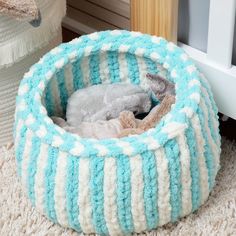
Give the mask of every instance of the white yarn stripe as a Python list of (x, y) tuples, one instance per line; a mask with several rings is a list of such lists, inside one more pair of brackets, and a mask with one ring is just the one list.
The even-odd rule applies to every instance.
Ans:
[(167, 77), (167, 74), (166, 69), (159, 64), (157, 62), (156, 66), (158, 74), (159, 75), (165, 78)]
[(67, 159), (68, 157), (66, 153), (64, 152), (59, 151), (57, 159), (57, 169), (55, 177), (55, 186), (54, 193), (55, 209), (58, 223), (63, 226), (65, 227), (69, 227), (66, 208), (66, 177)]
[(120, 74), (120, 78), (122, 82), (128, 82), (128, 83), (130, 82), (129, 77), (129, 72), (128, 65), (126, 57), (126, 54), (122, 52), (123, 53), (119, 53), (118, 55), (119, 67)]
[[(220, 155), (219, 150), (219, 146), (217, 146), (212, 137), (211, 134), (210, 127), (209, 129), (208, 123), (205, 123), (205, 128), (207, 136), (207, 140), (211, 147), (211, 149), (213, 156), (213, 161), (215, 166), (214, 175), (215, 177), (217, 173), (219, 168), (219, 157)], [(199, 105), (201, 107), (205, 117), (205, 118), (207, 122), (209, 118), (207, 108), (205, 103), (203, 99), (201, 99), (201, 101)]]
[(35, 194), (35, 206), (41, 213), (46, 215), (46, 213), (44, 203), (45, 183), (44, 176), (47, 163), (48, 153), (48, 145), (41, 143), (39, 157), (38, 155), (37, 164), (37, 171), (35, 177), (35, 184), (34, 188)]
[(192, 178), (191, 180), (190, 163), (190, 154), (189, 149), (187, 143), (186, 137), (184, 133), (181, 133), (177, 138), (178, 145), (180, 149), (180, 157), (181, 171), (181, 175), (182, 195), (182, 210), (181, 215), (184, 216), (192, 212), (192, 199), (191, 186)]
[(159, 222), (159, 226), (163, 225), (168, 222), (171, 221), (171, 214), (170, 193), (170, 179), (168, 167), (168, 161), (166, 157), (164, 149), (161, 147), (155, 151), (156, 161), (156, 165), (158, 176), (158, 202)]
[(101, 52), (100, 55), (100, 61), (99, 65), (100, 69), (100, 78), (102, 82), (103, 83), (107, 81), (109, 81), (109, 71), (108, 67), (107, 52), (105, 51), (103, 52)]
[(131, 187), (132, 185), (131, 192), (131, 208), (133, 220), (134, 227), (134, 231), (138, 233), (142, 232), (143, 231), (147, 228), (145, 214), (144, 199), (143, 194), (144, 186), (142, 170), (142, 157), (139, 155), (130, 158), (131, 178)]
[(16, 130), (15, 143), (16, 147), (17, 145), (16, 151), (18, 148), (18, 144), (19, 146), (21, 135), (20, 137), (20, 132), (22, 128), (24, 123), (22, 119), (19, 119), (18, 123), (17, 124)]
[[(207, 100), (207, 103), (211, 105), (210, 106), (208, 109), (210, 110), (210, 114), (212, 118), (213, 127), (216, 132), (218, 129), (218, 122), (216, 118), (216, 115), (214, 114), (214, 110), (210, 100), (209, 97), (209, 96), (206, 89), (202, 86), (201, 88), (203, 93), (205, 96)], [(216, 141), (217, 142), (218, 150), (220, 146), (220, 137), (219, 134)], [(207, 106), (209, 106), (208, 104)]]
[(78, 205), (80, 210), (79, 221), (83, 232), (86, 233), (91, 233), (95, 232), (95, 230), (92, 224), (92, 211), (91, 200), (89, 183), (90, 181), (90, 171), (89, 160), (87, 159), (80, 159), (79, 172), (79, 192)]
[[(214, 116), (213, 123), (214, 127), (217, 131), (218, 129), (218, 121), (217, 123), (218, 119), (217, 116), (214, 112), (214, 106), (212, 104), (207, 91), (206, 88), (204, 88), (203, 86), (201, 87), (207, 99), (208, 103), (209, 103), (211, 108), (210, 111), (213, 118)], [(205, 77), (201, 74), (201, 80), (205, 82), (207, 88), (210, 89), (210, 87), (208, 83), (208, 82)], [(219, 147), (221, 142), (220, 139), (220, 135), (219, 138), (217, 141), (218, 141), (218, 142)]]
[(148, 73), (148, 69), (146, 64), (143, 58), (142, 58), (138, 56), (136, 56), (137, 63), (139, 67), (140, 86), (145, 89), (147, 89), (147, 83), (146, 74)]
[(200, 176), (199, 174), (200, 180), (201, 198), (201, 199), (200, 203), (203, 204), (206, 200), (207, 199), (209, 194), (208, 177), (208, 172), (205, 160), (204, 151), (204, 146), (205, 144), (203, 136), (201, 131), (201, 127), (199, 119), (197, 115), (194, 115), (192, 118), (192, 127), (194, 128), (195, 134), (195, 138), (197, 143), (198, 157), (198, 161)]
[(67, 64), (64, 71), (65, 75), (65, 83), (68, 94), (69, 97), (74, 91), (73, 80), (72, 66), (69, 62), (68, 66)]
[(32, 148), (32, 144), (33, 132), (31, 130), (27, 129), (26, 132), (26, 138), (24, 150), (22, 155), (21, 172), (22, 179), (22, 183), (26, 191), (28, 191), (27, 187), (28, 179), (28, 167), (30, 159)]
[(61, 104), (60, 94), (59, 90), (59, 86), (57, 80), (58, 79), (54, 76), (51, 80), (50, 82), (53, 100), (53, 104), (55, 104), (55, 111), (57, 115), (61, 115), (63, 114)]
[(116, 173), (117, 166), (116, 164), (116, 160), (113, 158), (107, 158), (105, 159), (104, 168), (104, 173), (106, 173), (104, 176), (104, 191), (103, 189), (104, 195), (104, 213), (106, 225), (108, 229), (109, 234), (112, 235), (123, 235), (123, 234), (119, 225), (118, 214), (118, 212), (116, 200), (116, 192), (117, 188), (116, 181), (117, 178)]
[(81, 61), (81, 67), (80, 65), (81, 71), (83, 78), (80, 79), (83, 79), (84, 85), (86, 87), (90, 85), (90, 78), (89, 63), (89, 56), (86, 56), (82, 58)]

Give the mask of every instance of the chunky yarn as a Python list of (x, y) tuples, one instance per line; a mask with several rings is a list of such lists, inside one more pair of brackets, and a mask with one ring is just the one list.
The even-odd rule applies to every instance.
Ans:
[[(117, 235), (153, 229), (169, 222), (173, 222), (199, 208), (207, 199), (214, 185), (216, 175), (219, 168), (220, 146), (220, 138), (218, 124), (217, 109), (208, 83), (182, 49), (162, 38), (134, 32), (116, 30), (96, 33), (80, 37), (66, 44), (62, 44), (48, 53), (25, 74), (18, 91), (15, 121), (15, 145), (18, 173), (24, 187), (33, 205), (51, 220), (66, 227), (70, 227), (79, 232)], [(117, 139), (106, 139), (102, 140), (84, 139), (65, 131), (54, 124), (49, 116), (64, 116), (68, 98), (75, 90), (95, 84), (123, 82), (137, 84), (146, 89), (145, 77), (147, 73), (162, 75), (175, 84), (176, 100), (169, 113), (163, 117), (157, 126), (139, 135)]]

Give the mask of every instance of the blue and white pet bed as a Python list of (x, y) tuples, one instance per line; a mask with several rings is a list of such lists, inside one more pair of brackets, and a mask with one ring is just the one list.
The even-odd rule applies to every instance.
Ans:
[[(216, 175), (219, 168), (220, 144), (217, 110), (209, 85), (183, 50), (161, 38), (140, 33), (115, 30), (95, 33), (75, 39), (69, 43), (62, 44), (48, 53), (26, 73), (18, 91), (15, 121), (15, 147), (18, 172), (23, 185), (33, 205), (51, 220), (66, 227), (70, 227), (79, 232), (117, 235), (150, 230), (187, 215), (200, 207), (207, 199), (214, 185)], [(68, 98), (74, 91), (94, 84), (124, 82), (138, 84), (146, 90), (145, 77), (147, 72), (164, 76), (176, 84), (176, 101), (171, 110), (156, 127), (142, 134), (118, 139), (97, 140), (93, 139), (83, 139), (54, 125), (49, 115), (64, 115)]]

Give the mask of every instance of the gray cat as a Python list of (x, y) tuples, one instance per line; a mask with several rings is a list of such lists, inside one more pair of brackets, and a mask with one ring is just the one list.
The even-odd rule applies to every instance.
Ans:
[(149, 74), (149, 73), (146, 75), (149, 88), (149, 89), (153, 96), (152, 97), (152, 98), (156, 98), (160, 101), (159, 102), (163, 100), (166, 95), (175, 95), (175, 87), (174, 83), (171, 82), (163, 77), (159, 75)]
[(73, 126), (77, 126), (84, 121), (89, 122), (93, 122), (99, 120), (108, 120), (119, 117), (120, 112), (125, 110), (133, 112), (136, 114), (144, 113), (149, 111), (151, 107), (151, 100), (149, 95), (143, 90), (138, 86), (133, 84), (121, 83), (117, 83), (115, 84), (104, 84), (96, 85), (83, 89), (78, 90), (72, 94), (68, 101), (66, 115), (67, 121), (69, 125)]
[(162, 77), (158, 75), (146, 74), (147, 79), (148, 89), (146, 92), (136, 85), (123, 83), (109, 84), (104, 84), (96, 85), (83, 89), (77, 91), (72, 94), (68, 101), (66, 116), (68, 124), (72, 126), (78, 126), (82, 121), (90, 122), (94, 122), (100, 120), (108, 120), (113, 119), (119, 117), (120, 112), (125, 111), (129, 111), (133, 112), (137, 115), (143, 113), (149, 112), (151, 108), (151, 96), (155, 103), (160, 103), (166, 95), (175, 95), (175, 87), (173, 83)]

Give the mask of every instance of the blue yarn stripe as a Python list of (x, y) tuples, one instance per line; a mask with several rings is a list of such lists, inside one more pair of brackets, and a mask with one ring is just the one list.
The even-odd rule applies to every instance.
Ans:
[(202, 85), (207, 91), (207, 93), (211, 102), (211, 104), (213, 108), (215, 114), (215, 118), (217, 118), (218, 109), (217, 108), (213, 97), (212, 90), (211, 92), (209, 85), (205, 82), (207, 81), (203, 80), (200, 76), (201, 87)]
[(203, 95), (204, 102), (206, 106), (209, 120), (208, 121), (208, 127), (210, 128), (211, 136), (213, 139), (216, 145), (217, 143), (217, 139), (216, 132), (218, 132), (214, 129), (213, 124), (213, 119), (215, 119), (215, 118), (211, 116), (210, 111), (211, 108), (212, 110), (211, 105), (208, 101), (205, 94), (204, 95), (202, 91), (202, 97)]
[(126, 58), (128, 66), (128, 72), (130, 81), (134, 84), (140, 84), (140, 79), (139, 66), (135, 55), (128, 53), (126, 53)]
[(81, 68), (81, 60), (78, 60), (73, 63), (72, 64), (72, 69), (73, 79), (73, 83), (74, 91), (75, 91), (84, 87), (83, 76)]
[(156, 158), (154, 153), (150, 151), (146, 151), (141, 155), (142, 157), (142, 166), (144, 181), (144, 194), (145, 212), (148, 229), (152, 229), (157, 227), (159, 218), (157, 208), (158, 210), (158, 204), (157, 206), (158, 198), (157, 194), (158, 192), (158, 184), (157, 177), (158, 179), (156, 168)]
[[(213, 105), (216, 103), (214, 103), (211, 91), (209, 90), (209, 86), (201, 79), (200, 78), (202, 89), (201, 94), (204, 100), (204, 102), (206, 106), (208, 114), (208, 118), (209, 118), (208, 122), (208, 126), (210, 129), (211, 135), (215, 143), (217, 144), (218, 137), (217, 136), (218, 130), (215, 130), (213, 126), (213, 119), (218, 119), (216, 113), (217, 115), (217, 111), (215, 106)], [(210, 111), (211, 111), (212, 110), (214, 115), (213, 118)], [(204, 94), (203, 89), (203, 87), (206, 91), (206, 94)], [(207, 95), (208, 97), (210, 99), (207, 99)]]
[(104, 198), (103, 189), (104, 169), (104, 159), (94, 156), (91, 160), (90, 163), (91, 178), (90, 179), (91, 198), (92, 212), (92, 218), (93, 224), (97, 233), (102, 235), (106, 235), (108, 234), (108, 230), (105, 222), (104, 209)]
[(46, 87), (45, 92), (45, 103), (46, 109), (48, 113), (48, 116), (50, 116), (54, 115), (55, 109), (55, 105), (53, 101), (52, 89), (52, 85), (51, 80)]
[(95, 55), (91, 55), (89, 59), (89, 66), (90, 76), (90, 80), (92, 85), (95, 84), (100, 84), (102, 82), (100, 76), (100, 58), (99, 54), (93, 54)]
[(204, 151), (205, 149), (204, 154), (205, 160), (208, 171), (208, 181), (210, 191), (213, 187), (214, 183), (214, 173), (215, 167), (213, 161), (213, 156), (211, 148), (209, 144), (209, 143), (206, 131), (204, 127), (205, 127), (205, 118), (202, 110), (199, 106), (198, 111), (198, 116), (200, 121), (201, 131), (203, 138), (205, 142)]
[(60, 100), (62, 109), (63, 110), (63, 114), (67, 113), (66, 112), (67, 101), (69, 96), (68, 97), (68, 92), (66, 87), (65, 78), (65, 71), (66, 70), (62, 69), (58, 72), (57, 71), (56, 77), (58, 88), (60, 96)]
[[(218, 141), (217, 132), (219, 132), (219, 130), (214, 128), (213, 123), (213, 119), (215, 119), (215, 117), (212, 117), (210, 110), (212, 109), (211, 106), (206, 98), (206, 96), (205, 94), (203, 98), (204, 100), (205, 106), (207, 110), (208, 117), (207, 126), (208, 126), (210, 130), (210, 134), (212, 139), (212, 142), (216, 145), (218, 150), (217, 151), (219, 150), (220, 146), (218, 146)], [(212, 167), (215, 169), (216, 167), (214, 161), (212, 149), (208, 140), (208, 137), (207, 139), (209, 146), (210, 151), (211, 149), (213, 165)], [(214, 174), (214, 170), (212, 173), (213, 176), (211, 176), (212, 180), (212, 182), (210, 188), (211, 189), (213, 188), (215, 175)]]
[(16, 155), (17, 167), (17, 171), (20, 178), (22, 174), (22, 160), (24, 151), (26, 144), (25, 146), (26, 140), (26, 126), (23, 126), (19, 132), (20, 132), (20, 136), (19, 143), (17, 143)]
[(121, 155), (117, 158), (117, 199), (118, 217), (120, 224), (120, 226), (124, 234), (126, 234), (130, 233), (134, 230), (132, 217), (131, 208), (131, 194), (130, 169), (130, 165), (129, 156)]
[(120, 78), (119, 69), (120, 71), (119, 65), (118, 54), (119, 56), (118, 52), (114, 52), (108, 51), (107, 54), (108, 65), (109, 71), (109, 76), (112, 84), (113, 83), (120, 82)]
[(37, 160), (40, 152), (41, 142), (39, 138), (37, 137), (33, 137), (32, 140), (32, 146), (30, 155), (30, 159), (28, 169), (28, 185), (29, 197), (31, 200), (33, 205), (35, 205), (35, 193), (34, 189), (35, 181), (35, 177), (37, 169)]
[[(209, 116), (211, 120), (210, 121), (211, 127), (212, 125), (212, 119), (216, 119), (218, 122), (218, 115), (217, 117), (218, 110), (215, 103), (212, 92), (211, 91), (208, 84), (206, 84), (206, 83), (202, 78), (201, 80), (200, 78), (201, 84), (206, 90), (210, 101), (209, 102), (211, 103), (207, 103), (209, 108), (212, 107), (214, 116), (213, 118), (211, 115)], [(213, 127), (212, 128), (213, 135), (215, 142), (217, 143), (216, 141), (219, 141), (220, 137), (218, 128), (216, 131)]]
[(182, 204), (181, 198), (182, 194), (181, 179), (181, 169), (179, 155), (179, 147), (177, 141), (172, 139), (165, 145), (165, 149), (166, 157), (168, 161), (168, 167), (170, 178), (170, 193), (171, 213), (171, 218), (172, 222), (176, 221), (181, 214)]
[(199, 174), (200, 174), (199, 170), (198, 161), (198, 157), (199, 155), (196, 146), (196, 140), (194, 134), (193, 128), (191, 124), (192, 123), (189, 123), (189, 127), (186, 131), (185, 133), (188, 147), (190, 152), (190, 166), (191, 178), (192, 182), (191, 183), (192, 203), (192, 211), (194, 211), (199, 207), (200, 203), (201, 196), (201, 192), (199, 184), (200, 180)]
[(69, 223), (72, 228), (79, 232), (81, 231), (81, 228), (78, 217), (79, 215), (78, 199), (79, 191), (79, 180), (78, 182), (79, 176), (79, 158), (69, 155), (67, 158), (67, 169), (66, 190), (66, 206), (68, 218)]
[(49, 147), (48, 154), (47, 164), (45, 170), (44, 183), (45, 181), (45, 195), (44, 197), (45, 207), (48, 218), (55, 222), (57, 222), (57, 220), (55, 208), (54, 194), (55, 184), (55, 177), (57, 165), (57, 161), (58, 157), (59, 149), (51, 147)]
[(144, 59), (148, 70), (148, 73), (153, 74), (157, 74), (158, 73), (158, 69), (156, 64), (150, 59), (145, 57)]

